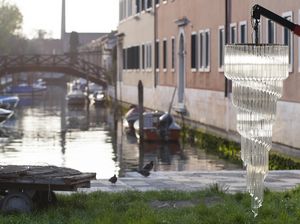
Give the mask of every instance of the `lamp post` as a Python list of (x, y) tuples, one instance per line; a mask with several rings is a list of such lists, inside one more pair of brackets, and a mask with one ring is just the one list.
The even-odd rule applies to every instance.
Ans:
[(259, 44), (257, 29), (261, 14), (266, 17), (293, 31), (299, 36), (299, 26), (258, 5), (253, 6), (252, 15), (255, 34), (255, 44), (234, 44), (225, 46), (224, 67), (224, 75), (233, 82), (232, 102), (237, 109), (237, 130), (241, 136), (241, 157), (246, 168), (247, 172), (247, 188), (252, 198), (252, 211), (256, 217), (258, 213), (258, 208), (262, 206), (264, 186), (264, 180), (268, 172), (269, 158), (269, 153), (272, 143), (272, 127), (275, 121), (277, 100), (281, 97), (283, 85), (283, 80), (288, 77), (289, 65), (289, 53), (288, 46), (280, 45)]

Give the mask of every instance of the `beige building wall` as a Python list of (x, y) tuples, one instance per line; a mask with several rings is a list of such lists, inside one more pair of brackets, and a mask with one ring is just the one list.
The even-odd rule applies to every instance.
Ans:
[[(186, 88), (198, 88), (212, 90), (223, 91), (224, 87), (224, 78), (223, 73), (218, 72), (218, 53), (218, 35), (217, 37), (218, 26), (223, 25), (224, 27), (225, 15), (225, 1), (214, 0), (208, 1), (191, 0), (187, 1), (177, 0), (179, 1), (169, 1), (165, 4), (160, 4), (157, 11), (158, 23), (158, 39), (161, 40), (164, 38), (170, 39), (171, 37), (175, 37), (176, 49), (176, 57), (178, 52), (179, 33), (183, 32), (185, 37), (185, 56)], [(211, 62), (209, 71), (197, 71), (199, 70), (192, 71), (191, 66), (191, 35), (194, 31), (198, 34), (200, 30), (205, 30), (209, 29), (211, 37), (210, 53), (211, 51), (210, 60)], [(173, 72), (168, 68), (166, 72), (163, 72), (162, 68), (160, 68), (160, 85), (177, 85), (178, 79), (174, 78), (178, 71), (178, 58), (176, 61), (175, 71)], [(174, 22), (183, 18), (185, 17), (190, 21), (185, 27), (180, 27)], [(167, 55), (171, 55), (170, 47)], [(168, 65), (170, 65), (170, 56), (169, 59)], [(162, 51), (160, 53), (162, 56)]]
[[(160, 41), (167, 37), (168, 41), (172, 37), (178, 38), (179, 29), (175, 21), (186, 16), (190, 22), (184, 27), (186, 56), (186, 88), (207, 89), (209, 90), (224, 91), (224, 84), (223, 73), (218, 70), (218, 26), (225, 26), (225, 1), (213, 0), (208, 1), (190, 0), (188, 1), (178, 0), (176, 1), (169, 1), (165, 4), (160, 4), (157, 10), (158, 24), (158, 38)], [(287, 12), (292, 12), (293, 23), (300, 23), (300, 5), (298, 0), (265, 0), (255, 1), (251, 0), (245, 1), (235, 0), (231, 0), (231, 18), (230, 25), (235, 25), (237, 30), (237, 39), (239, 42), (239, 27), (241, 23), (246, 22), (247, 30), (247, 39), (249, 43), (253, 43), (253, 31), (250, 17), (252, 6), (259, 4), (272, 11), (280, 15)], [(190, 54), (191, 50), (191, 41), (190, 37), (192, 32), (198, 32), (209, 28), (210, 34), (210, 68), (208, 72), (191, 71), (191, 58)], [(300, 49), (299, 44), (299, 38), (292, 34), (293, 46), (293, 63), (289, 77), (284, 84), (284, 91), (282, 100), (296, 102), (300, 102), (300, 72), (299, 53)], [(176, 67), (174, 72), (169, 67), (165, 72), (160, 67), (159, 78), (159, 85), (176, 85)], [(267, 18), (261, 17), (261, 34), (260, 39), (261, 43), (266, 43), (267, 34)], [(276, 43), (283, 44), (283, 27), (276, 24)], [(168, 49), (168, 55), (171, 55), (170, 46)], [(160, 48), (160, 55), (162, 55), (162, 48)], [(170, 65), (170, 58), (168, 58), (168, 65)], [(160, 61), (160, 66), (162, 65), (162, 61)]]
[[(123, 43), (123, 48), (127, 48), (133, 46), (137, 46), (137, 45), (141, 46), (142, 44), (151, 43), (152, 47), (152, 51), (153, 53), (154, 45), (153, 47), (154, 39), (154, 18), (153, 14), (144, 11), (136, 15), (131, 16), (124, 20), (120, 22), (118, 28), (118, 32), (124, 34)], [(139, 80), (143, 80), (143, 85), (148, 88), (153, 87), (154, 83), (154, 78), (153, 69), (145, 69), (143, 70), (138, 69), (134, 70), (124, 70), (122, 75), (123, 79), (123, 85), (130, 85), (137, 86)], [(152, 62), (154, 61), (152, 52)]]

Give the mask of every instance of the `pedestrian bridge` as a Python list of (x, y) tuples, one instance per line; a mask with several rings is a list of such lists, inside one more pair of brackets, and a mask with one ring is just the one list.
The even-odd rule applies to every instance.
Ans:
[(29, 55), (7, 56), (0, 56), (0, 77), (1, 77), (7, 74), (14, 74), (22, 72), (53, 72), (62, 73), (83, 78), (93, 82), (97, 84), (103, 85), (107, 85), (107, 73), (105, 69), (87, 61), (78, 55), (70, 54), (65, 54), (59, 55)]

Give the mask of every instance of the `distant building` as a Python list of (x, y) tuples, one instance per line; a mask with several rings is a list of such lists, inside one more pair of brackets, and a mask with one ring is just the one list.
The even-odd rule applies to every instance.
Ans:
[(108, 71), (112, 69), (113, 63), (113, 53), (115, 46), (116, 48), (117, 40), (117, 31), (112, 31), (112, 32), (90, 42), (84, 45), (83, 45), (79, 48), (79, 52), (90, 62), (102, 67)]
[(28, 40), (28, 42), (31, 48), (34, 53), (39, 54), (45, 54), (49, 55), (54, 54), (62, 54), (63, 52), (61, 46), (61, 40), (59, 39), (42, 39), (36, 38), (38, 39), (32, 39)]
[[(119, 15), (120, 19), (118, 30), (118, 98), (124, 102), (137, 103), (137, 84), (140, 79), (144, 85), (144, 102), (146, 107), (166, 111), (171, 103), (174, 90), (177, 89), (172, 107), (172, 112), (184, 113), (185, 119), (209, 130), (227, 135), (236, 133), (236, 113), (231, 102), (230, 83), (225, 83), (223, 69), (224, 43), (251, 43), (253, 39), (253, 34), (250, 17), (251, 9), (254, 4), (259, 4), (292, 21), (300, 23), (300, 9), (299, 0), (260, 0), (256, 1), (246, 0), (230, 0), (224, 1), (212, 0), (119, 0), (120, 10)], [(283, 145), (300, 148), (300, 139), (298, 135), (300, 128), (300, 77), (300, 45), (299, 38), (293, 36), (291, 32), (267, 19), (262, 17), (260, 28), (260, 40), (264, 43), (275, 43), (288, 45), (290, 50), (290, 76), (284, 83), (283, 98), (277, 103), (278, 108), (276, 124), (273, 129), (273, 141)]]
[[(69, 50), (70, 37), (71, 33), (67, 33), (66, 30), (66, 16), (65, 11), (66, 7), (65, 0), (62, 0), (62, 11), (61, 30), (61, 42), (62, 40), (61, 46), (64, 52), (68, 52)], [(86, 44), (103, 36), (107, 34), (107, 33), (100, 32), (98, 33), (87, 33), (77, 32), (79, 37), (79, 46), (85, 45)]]

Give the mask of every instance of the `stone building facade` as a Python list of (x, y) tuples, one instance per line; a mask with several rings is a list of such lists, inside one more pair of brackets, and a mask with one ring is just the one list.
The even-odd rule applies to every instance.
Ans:
[[(166, 111), (172, 103), (172, 113), (183, 113), (186, 120), (225, 134), (236, 132), (236, 114), (231, 102), (230, 83), (225, 82), (223, 67), (224, 63), (223, 56), (225, 43), (253, 43), (253, 31), (251, 23), (251, 9), (255, 4), (259, 4), (295, 23), (300, 23), (300, 5), (298, 0), (246, 0), (242, 1), (238, 0), (147, 0), (120, 0), (120, 20), (118, 28), (118, 98), (122, 101), (130, 103), (137, 103), (137, 84), (140, 79), (144, 85), (144, 98), (145, 106), (149, 108)], [(260, 25), (260, 43), (288, 44), (290, 51), (290, 73), (288, 79), (284, 81), (284, 87), (283, 96), (277, 105), (277, 119), (273, 131), (273, 141), (280, 144), (300, 148), (300, 139), (297, 134), (300, 129), (300, 91), (300, 45), (299, 38), (293, 35), (290, 31), (266, 18), (262, 17)], [(173, 100), (174, 90), (176, 95)]]

